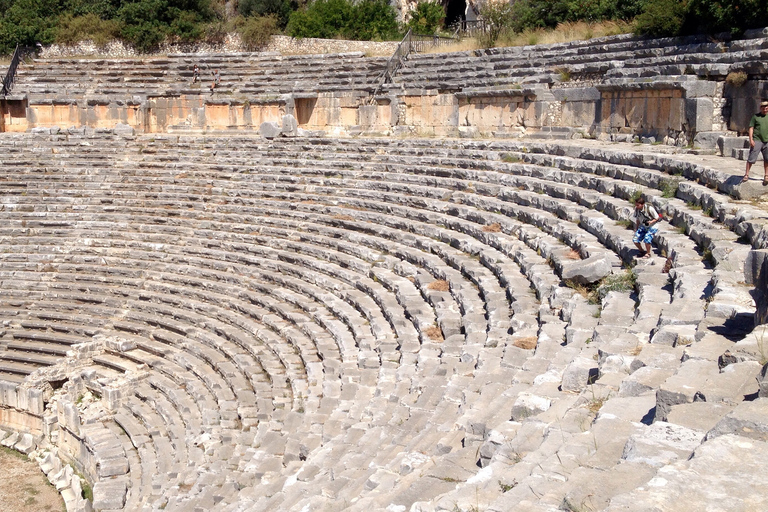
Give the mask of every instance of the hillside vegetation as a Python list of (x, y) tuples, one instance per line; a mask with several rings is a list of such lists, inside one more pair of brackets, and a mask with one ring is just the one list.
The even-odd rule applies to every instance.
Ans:
[[(117, 39), (130, 43), (140, 52), (151, 52), (164, 42), (222, 42), (228, 33), (238, 32), (247, 48), (256, 49), (266, 44), (271, 35), (281, 33), (296, 37), (340, 38), (358, 40), (397, 40), (409, 27), (420, 33), (433, 33), (444, 30), (444, 10), (436, 1), (421, 0), (409, 16), (407, 25), (398, 24), (396, 11), (387, 0), (264, 0), (243, 0), (228, 6), (224, 0), (0, 0), (0, 54), (8, 55), (17, 44), (27, 45), (76, 42), (82, 40), (91, 40), (98, 44)], [(523, 34), (574, 23), (615, 22), (620, 29), (653, 36), (678, 35), (697, 32), (738, 34), (749, 28), (764, 26), (768, 17), (768, 2), (761, 0), (515, 0), (511, 2), (486, 2), (480, 12), (490, 28), (479, 44), (487, 46), (508, 43)]]

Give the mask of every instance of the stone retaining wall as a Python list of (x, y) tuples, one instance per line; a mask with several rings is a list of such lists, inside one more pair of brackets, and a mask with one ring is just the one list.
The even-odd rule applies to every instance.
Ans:
[[(372, 55), (389, 55), (393, 53), (400, 41), (355, 41), (309, 38), (294, 38), (289, 36), (275, 35), (262, 51), (286, 54), (315, 54), (361, 52)], [(109, 58), (119, 58), (136, 57), (140, 54), (131, 46), (121, 41), (113, 41), (105, 45), (97, 45), (90, 41), (83, 41), (72, 45), (62, 45), (54, 44), (43, 48), (38, 55), (42, 58), (55, 58), (93, 56)], [(198, 43), (194, 44), (166, 44), (161, 47), (157, 55), (163, 55), (171, 53), (193, 53), (202, 55), (213, 53), (240, 52), (246, 51), (238, 34), (229, 34), (221, 44)]]

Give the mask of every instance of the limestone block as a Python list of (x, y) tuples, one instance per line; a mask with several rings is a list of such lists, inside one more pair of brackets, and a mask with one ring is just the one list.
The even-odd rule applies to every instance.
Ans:
[(93, 507), (97, 510), (116, 510), (124, 508), (127, 489), (127, 485), (125, 479), (111, 479), (109, 480), (103, 480), (95, 483), (93, 487)]
[(720, 420), (734, 409), (735, 405), (722, 403), (698, 402), (673, 405), (667, 416), (667, 422), (679, 425), (702, 432), (709, 432)]
[(711, 377), (707, 382), (704, 388), (698, 392), (697, 398), (710, 402), (718, 402), (737, 403), (743, 400), (745, 396), (756, 395), (759, 389), (757, 379), (762, 366), (757, 361), (745, 361), (726, 366), (721, 372)]
[(754, 318), (755, 325), (768, 323), (768, 249), (750, 250), (744, 265), (744, 273), (745, 283), (754, 286), (752, 295), (756, 305), (756, 310)]
[(605, 401), (599, 411), (598, 418), (616, 418), (627, 421), (649, 423), (652, 417), (652, 411), (656, 404), (655, 396), (647, 392), (644, 396), (622, 397), (611, 396)]
[[(765, 487), (768, 483), (768, 464), (764, 456), (768, 443), (750, 440), (738, 436), (728, 435), (702, 443), (689, 461), (681, 461), (660, 469), (655, 477), (645, 485), (625, 494), (614, 497), (605, 512), (636, 512), (654, 510), (673, 510), (681, 512), (712, 510), (713, 506), (722, 510), (735, 511), (761, 510), (765, 508)], [(745, 478), (745, 468), (749, 468), (749, 478)]]
[(547, 398), (527, 393), (521, 393), (518, 397), (513, 405), (512, 410), (511, 419), (515, 421), (520, 421), (526, 418), (536, 415), (549, 409), (551, 405), (551, 400)]
[(632, 435), (627, 442), (621, 459), (631, 462), (641, 462), (655, 467), (659, 467), (680, 460), (687, 460), (704, 438), (704, 433), (681, 426), (659, 421), (648, 427), (641, 432)]
[(10, 448), (14, 446), (19, 440), (21, 436), (18, 432), (13, 432), (3, 439), (0, 443), (3, 446)]
[(669, 346), (685, 346), (689, 345), (695, 341), (695, 337), (697, 325), (663, 325), (653, 335), (650, 340), (652, 344), (657, 344)]
[(36, 445), (34, 438), (32, 434), (26, 433), (21, 436), (19, 441), (12, 447), (16, 450), (27, 455), (35, 449)]
[(693, 402), (695, 397), (705, 389), (707, 381), (719, 373), (719, 369), (716, 363), (708, 361), (691, 359), (681, 364), (676, 374), (669, 378), (656, 393), (657, 403), (656, 418), (665, 422), (667, 413), (673, 405)]
[(717, 131), (698, 131), (694, 138), (694, 147), (704, 149), (719, 149), (719, 141), (725, 134), (725, 132)]
[(259, 134), (263, 137), (267, 139), (272, 139), (279, 136), (281, 133), (281, 128), (279, 124), (275, 122), (263, 122), (260, 126), (259, 130)]
[(768, 441), (768, 422), (765, 421), (768, 416), (768, 398), (759, 398), (753, 401), (740, 402), (732, 411), (719, 421), (707, 434), (707, 440), (729, 434), (733, 434), (752, 439), (763, 441)]
[(668, 369), (657, 368), (649, 366), (645, 366), (636, 370), (628, 377), (623, 380), (619, 389), (619, 396), (634, 397), (653, 392), (655, 397), (655, 392), (667, 379), (673, 375), (674, 370)]
[(296, 136), (298, 132), (298, 124), (296, 118), (292, 115), (288, 114), (283, 116), (282, 121), (282, 128), (281, 133), (286, 136)]
[(714, 105), (712, 99), (708, 98), (690, 98), (685, 100), (685, 116), (687, 127), (695, 132), (711, 131), (713, 125)]
[(122, 123), (117, 123), (113, 129), (113, 133), (116, 135), (127, 136), (134, 136), (135, 132), (134, 128), (129, 125)]
[(563, 373), (561, 384), (561, 389), (564, 391), (579, 392), (586, 388), (587, 385), (595, 381), (598, 376), (598, 369), (596, 361), (590, 358), (579, 357), (573, 360), (566, 368)]
[(764, 397), (762, 398), (768, 397), (768, 362), (762, 368), (758, 375), (759, 397)]
[(597, 257), (591, 257), (585, 260), (569, 262), (562, 267), (561, 274), (562, 279), (572, 281), (578, 284), (591, 284), (599, 281), (611, 273), (612, 269), (612, 264), (607, 258)]

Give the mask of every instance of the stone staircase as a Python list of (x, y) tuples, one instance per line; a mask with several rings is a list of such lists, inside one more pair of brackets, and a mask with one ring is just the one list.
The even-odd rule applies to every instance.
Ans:
[[(667, 154), (539, 140), (367, 139), (149, 136), (5, 134), (1, 139), (0, 223), (0, 377), (4, 382), (3, 405), (44, 432), (39, 445), (72, 462), (93, 486), (95, 510), (486, 510), (646, 510), (659, 499), (655, 490), (664, 478), (672, 496), (688, 497), (687, 479), (733, 482), (745, 468), (711, 462), (730, 450), (748, 460), (759, 475), (765, 464), (748, 454), (764, 448), (764, 398), (758, 396), (762, 341), (752, 332), (754, 305), (744, 278), (744, 262), (751, 247), (764, 247), (764, 210), (728, 195), (738, 186), (729, 174)], [(639, 193), (666, 215), (652, 259), (637, 262), (626, 222)], [(742, 503), (760, 503), (759, 488), (740, 488)], [(715, 493), (731, 491), (713, 482), (703, 494), (720, 504)], [(29, 390), (41, 390), (39, 401), (15, 399)]]

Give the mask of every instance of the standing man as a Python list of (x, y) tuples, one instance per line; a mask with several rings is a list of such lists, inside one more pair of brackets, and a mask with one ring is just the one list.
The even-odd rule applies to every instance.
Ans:
[(636, 230), (632, 240), (641, 254), (637, 259), (649, 259), (652, 255), (652, 248), (651, 243), (655, 234), (658, 232), (658, 222), (663, 219), (656, 209), (650, 204), (646, 204), (644, 197), (640, 197), (636, 200), (634, 213)]
[(750, 145), (750, 150), (746, 166), (746, 171), (744, 176), (742, 182), (748, 181), (751, 167), (757, 160), (758, 154), (762, 153), (763, 157), (764, 171), (763, 185), (768, 185), (768, 101), (762, 101), (760, 105), (760, 112), (752, 116), (749, 126), (748, 132)]
[(213, 79), (210, 87), (211, 93), (212, 95), (213, 93), (215, 88), (219, 86), (221, 78), (218, 69), (217, 69), (212, 72)]

